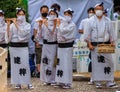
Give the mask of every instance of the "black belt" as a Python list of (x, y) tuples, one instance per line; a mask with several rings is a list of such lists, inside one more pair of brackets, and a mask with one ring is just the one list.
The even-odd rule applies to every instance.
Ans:
[(28, 47), (28, 42), (10, 42), (10, 47)]
[(9, 45), (7, 44), (0, 44), (0, 47), (5, 48)]
[(99, 44), (110, 44), (110, 41), (106, 42), (92, 42), (90, 43), (94, 46), (97, 46)]
[(58, 43), (58, 47), (61, 48), (66, 48), (73, 47), (74, 41), (73, 42), (63, 43)]
[(43, 39), (43, 44), (57, 44), (57, 41), (51, 42), (49, 42), (45, 39)]

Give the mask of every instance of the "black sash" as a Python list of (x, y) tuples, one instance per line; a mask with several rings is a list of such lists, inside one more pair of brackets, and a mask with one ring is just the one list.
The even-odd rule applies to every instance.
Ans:
[(8, 44), (3, 43), (5, 44), (0, 44), (0, 47), (4, 48), (8, 47)]
[(43, 44), (57, 44), (57, 41), (51, 42), (49, 42), (45, 39), (43, 39)]
[(28, 47), (28, 42), (10, 42), (10, 47)]
[(99, 44), (110, 44), (110, 41), (106, 42), (92, 42), (90, 43), (94, 46), (97, 46)]
[(66, 48), (73, 47), (74, 41), (73, 42), (63, 43), (58, 43), (58, 47), (61, 48)]

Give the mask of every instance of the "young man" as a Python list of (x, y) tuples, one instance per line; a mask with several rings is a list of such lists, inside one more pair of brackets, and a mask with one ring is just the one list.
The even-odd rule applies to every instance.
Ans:
[(106, 86), (110, 88), (116, 88), (117, 86), (114, 82), (114, 69), (113, 65), (114, 66), (111, 54), (103, 53), (98, 53), (97, 45), (103, 43), (107, 44), (111, 44), (111, 45), (115, 46), (115, 39), (116, 41), (115, 34), (113, 28), (112, 23), (108, 18), (103, 15), (104, 7), (103, 8), (103, 3), (99, 4), (96, 4), (94, 10), (95, 8), (95, 16), (91, 17), (88, 22), (85, 28), (86, 33), (85, 34), (85, 39), (88, 44), (88, 46), (91, 51), (92, 68), (92, 79), (95, 83), (96, 81), (96, 88), (102, 88), (101, 80), (102, 81), (106, 81)]
[(86, 24), (88, 21), (90, 17), (94, 16), (94, 9), (95, 8), (91, 7), (87, 10), (88, 16), (88, 18), (83, 19), (80, 24), (79, 28), (79, 32), (81, 35), (80, 39), (82, 40), (80, 41), (84, 41), (84, 36), (85, 30), (84, 29), (86, 25)]
[[(85, 28), (86, 24), (86, 23), (90, 20), (88, 19), (95, 15), (94, 9), (95, 8), (91, 7), (87, 10), (88, 16), (88, 18), (83, 19), (80, 24), (79, 29), (80, 37), (80, 41), (84, 41)], [(88, 68), (88, 71), (91, 72), (92, 72), (92, 66), (90, 61)], [(91, 77), (90, 82), (87, 83), (91, 85), (94, 84), (92, 80), (92, 79)], [(89, 58), (91, 59), (91, 54), (89, 54)]]
[[(48, 19), (47, 18), (48, 13), (49, 9), (48, 6), (44, 5), (42, 7), (41, 5), (40, 12), (41, 16), (37, 19), (36, 19), (35, 23), (36, 22), (34, 26), (34, 37), (36, 37), (36, 34), (39, 33), (40, 29), (40, 25), (41, 21)], [(39, 40), (35, 40), (35, 52), (36, 58), (37, 72), (37, 77), (40, 77), (40, 67), (41, 59), (42, 47), (43, 43), (43, 39), (37, 39)]]

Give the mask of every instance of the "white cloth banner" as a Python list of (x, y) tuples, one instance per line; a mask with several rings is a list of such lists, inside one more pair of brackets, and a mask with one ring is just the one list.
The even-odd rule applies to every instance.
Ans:
[[(43, 5), (47, 5), (50, 9), (50, 6), (54, 3), (58, 3), (61, 7), (61, 11), (60, 13), (62, 16), (65, 9), (70, 7), (71, 8), (74, 10), (73, 21), (76, 23), (77, 27), (78, 28), (80, 24), (81, 20), (87, 17), (87, 9), (91, 7), (93, 7), (98, 3), (104, 2), (104, 6), (106, 10), (106, 8), (110, 10), (109, 14), (109, 16), (113, 5), (113, 0), (28, 0), (28, 7), (29, 5), (28, 9), (29, 13), (29, 18), (31, 22), (32, 26), (32, 27), (33, 28), (34, 23), (34, 20), (40, 16), (40, 7)], [(79, 34), (77, 30), (76, 31), (77, 33), (76, 38), (79, 38)], [(33, 31), (33, 29), (32, 29), (32, 33)]]

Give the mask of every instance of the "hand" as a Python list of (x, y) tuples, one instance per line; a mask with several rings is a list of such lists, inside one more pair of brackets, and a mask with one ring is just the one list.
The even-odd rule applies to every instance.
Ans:
[(58, 25), (57, 24), (57, 19), (54, 19), (54, 26)]
[(11, 20), (10, 19), (6, 19), (6, 22), (8, 26), (10, 26)]
[(114, 48), (115, 47), (115, 43), (113, 42), (111, 42), (111, 44)]
[(94, 50), (95, 47), (93, 45), (89, 44), (88, 45), (88, 46), (90, 50)]
[(38, 22), (39, 24), (40, 29), (41, 28), (43, 23), (42, 19), (41, 21), (40, 19)]
[(60, 24), (60, 19), (57, 19), (57, 25), (59, 28)]
[(39, 43), (37, 41), (36, 43), (36, 47), (39, 47)]
[(43, 19), (43, 23), (48, 27), (48, 24), (47, 19)]
[(10, 19), (12, 20), (18, 30), (19, 30), (19, 28), (17, 23), (17, 19), (15, 18)]
[(18, 19), (15, 18), (10, 19), (14, 22), (13, 23), (17, 24), (16, 23), (16, 20)]
[(62, 40), (65, 41), (66, 41), (66, 39), (63, 35), (62, 37)]
[(79, 30), (79, 33), (82, 34), (85, 32), (83, 30)]

